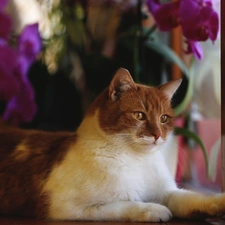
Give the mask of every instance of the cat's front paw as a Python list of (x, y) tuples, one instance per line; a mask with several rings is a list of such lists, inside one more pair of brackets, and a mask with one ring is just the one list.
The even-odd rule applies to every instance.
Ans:
[(203, 218), (211, 216), (212, 217), (216, 217), (225, 215), (225, 194), (219, 194), (221, 195), (212, 196), (208, 198), (206, 198), (204, 202), (204, 199), (203, 202), (202, 207), (199, 208), (199, 210), (193, 210), (191, 213), (191, 217), (194, 218)]
[(225, 194), (221, 194), (216, 196), (215, 197), (214, 203), (213, 201), (210, 206), (210, 210), (208, 211), (212, 212), (209, 214), (212, 216), (221, 216), (225, 215)]
[[(141, 217), (145, 217), (144, 218), (144, 221), (149, 222), (164, 222), (168, 221), (172, 218), (172, 214), (168, 208), (162, 205), (154, 204), (156, 205), (149, 205), (144, 211)], [(143, 219), (141, 219), (142, 220), (143, 222)]]

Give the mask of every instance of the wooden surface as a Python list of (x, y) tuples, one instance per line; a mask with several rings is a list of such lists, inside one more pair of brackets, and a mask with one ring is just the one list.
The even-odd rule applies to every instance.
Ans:
[[(0, 225), (129, 225), (144, 225), (147, 223), (125, 222), (90, 222), (72, 221), (50, 221), (38, 220), (26, 218), (12, 218), (0, 217)], [(155, 223), (150, 223), (148, 224), (155, 225), (189, 225), (187, 224), (196, 225), (225, 225), (225, 220), (219, 219), (209, 219), (211, 220), (203, 221), (191, 221), (177, 220), (173, 220), (169, 222)]]

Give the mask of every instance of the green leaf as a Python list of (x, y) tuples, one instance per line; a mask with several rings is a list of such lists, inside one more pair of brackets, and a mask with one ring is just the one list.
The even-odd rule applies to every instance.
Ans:
[(155, 39), (154, 40), (150, 40), (146, 41), (146, 46), (157, 52), (167, 59), (168, 61), (177, 65), (182, 71), (186, 77), (189, 77), (189, 71), (187, 67), (184, 63), (180, 58), (171, 48), (164, 44), (162, 42)]
[(182, 102), (173, 109), (174, 111), (175, 116), (179, 116), (180, 115), (186, 111), (192, 99), (194, 92), (195, 73), (192, 65), (190, 68), (189, 75), (187, 91), (184, 98)]
[(217, 169), (219, 152), (221, 151), (221, 138), (219, 138), (214, 144), (211, 149), (210, 151), (209, 162), (209, 177), (211, 180), (211, 181), (215, 182), (217, 173)]
[(186, 129), (187, 128), (175, 127), (174, 130), (175, 135), (180, 135), (184, 136), (193, 140), (201, 147), (205, 160), (207, 175), (208, 178), (209, 176), (209, 164), (208, 155), (204, 144), (198, 135), (190, 130)]

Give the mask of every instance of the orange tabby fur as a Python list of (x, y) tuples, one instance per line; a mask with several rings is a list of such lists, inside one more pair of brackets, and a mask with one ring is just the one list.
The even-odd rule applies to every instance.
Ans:
[(72, 142), (76, 141), (76, 134), (61, 132), (53, 133), (41, 131), (29, 130), (23, 130), (11, 128), (0, 129), (0, 178), (1, 182), (0, 187), (0, 198), (1, 202), (0, 207), (0, 213), (5, 214), (10, 214), (45, 217), (47, 212), (48, 198), (48, 193), (42, 193), (42, 187), (49, 174), (53, 167), (60, 163), (67, 152), (69, 147)]

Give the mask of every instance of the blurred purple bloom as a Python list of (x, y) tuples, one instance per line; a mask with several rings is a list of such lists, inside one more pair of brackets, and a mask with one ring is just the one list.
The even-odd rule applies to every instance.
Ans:
[(3, 119), (11, 124), (16, 126), (20, 124), (22, 122), (30, 122), (33, 118), (36, 112), (36, 105), (33, 98), (34, 94), (32, 89), (29, 83), (30, 82), (26, 83), (21, 82), (20, 85), (22, 87), (18, 93), (12, 98), (11, 98), (6, 107), (5, 111), (3, 115)]
[(12, 98), (8, 101), (3, 117), (4, 120), (9, 121), (12, 125), (17, 125), (21, 122), (28, 122), (32, 120), (36, 112), (36, 108), (35, 99), (34, 93), (30, 83), (27, 77), (27, 74), (31, 65), (35, 61), (36, 55), (40, 52), (41, 48), (41, 39), (38, 30), (38, 24), (33, 24), (25, 27), (18, 39), (18, 56), (16, 64), (14, 68), (14, 74), (19, 84), (19, 90), (17, 94)]
[[(204, 41), (208, 39), (209, 38), (213, 41), (215, 41), (217, 37), (219, 26), (219, 21), (218, 14), (213, 10), (212, 6), (211, 1), (207, 0), (208, 1), (200, 0), (182, 0), (180, 4), (180, 18), (182, 27), (183, 35), (188, 39), (192, 41)], [(192, 13), (187, 13), (189, 12), (194, 12)]]
[(30, 66), (31, 64), (24, 55), (19, 55), (17, 59), (17, 62), (14, 69), (15, 76), (22, 80), (27, 78), (27, 74), (29, 71)]
[(12, 28), (12, 20), (8, 15), (1, 11), (0, 12), (0, 38), (7, 39), (8, 39), (10, 32)]
[(0, 10), (4, 9), (6, 5), (8, 2), (8, 0), (0, 0)]
[(161, 31), (168, 31), (174, 28), (180, 24), (182, 28), (183, 35), (186, 39), (187, 47), (186, 53), (192, 53), (198, 59), (202, 59), (203, 53), (198, 41), (205, 41), (208, 39), (215, 41), (217, 37), (219, 28), (219, 18), (217, 13), (213, 10), (212, 5), (212, 0), (180, 0), (163, 4), (160, 3), (160, 0), (147, 0), (146, 2), (149, 9), (155, 19), (156, 23)]
[(201, 47), (199, 43), (200, 42), (190, 41), (188, 40), (186, 41), (187, 45), (187, 50), (184, 52), (187, 54), (192, 54), (194, 55), (196, 59), (201, 60), (203, 57), (203, 52)]
[(27, 76), (29, 71), (30, 67), (35, 60), (37, 55), (40, 51), (42, 46), (41, 43), (41, 39), (38, 30), (38, 24), (33, 24), (25, 27), (18, 39), (17, 48), (18, 49), (14, 49), (9, 46), (6, 40), (0, 38), (0, 100), (8, 101), (3, 115), (3, 119), (14, 125), (18, 125), (22, 122), (28, 122), (32, 120), (36, 112), (35, 96), (31, 85)]
[(9, 100), (12, 96), (16, 94), (19, 88), (17, 81), (17, 80), (14, 75), (14, 69), (16, 65), (17, 61), (17, 55), (15, 51), (9, 46), (5, 44), (1, 43), (0, 46), (0, 100)]
[(9, 122), (10, 124), (15, 125), (19, 125), (20, 122), (28, 122), (32, 120), (36, 112), (35, 95), (27, 76), (28, 71), (30, 66), (30, 64), (27, 59), (23, 55), (19, 55), (17, 62), (14, 69), (14, 74), (16, 78), (18, 81), (19, 86), (19, 90), (16, 95), (13, 96), (8, 102), (5, 111), (3, 115), (3, 119)]
[(149, 0), (146, 2), (150, 11), (154, 17), (157, 25), (161, 31), (168, 31), (174, 28), (180, 24), (179, 13), (179, 9), (180, 1), (173, 2), (162, 4), (158, 1), (160, 0)]
[(9, 36), (10, 32), (12, 28), (12, 20), (7, 14), (3, 12), (3, 10), (5, 7), (8, 1), (9, 0), (0, 0), (0, 38), (7, 39)]
[(28, 61), (32, 62), (35, 60), (36, 56), (39, 52), (41, 49), (41, 40), (38, 29), (38, 24), (37, 23), (30, 25), (26, 26), (19, 37), (18, 42), (18, 47), (19, 53), (23, 55)]

